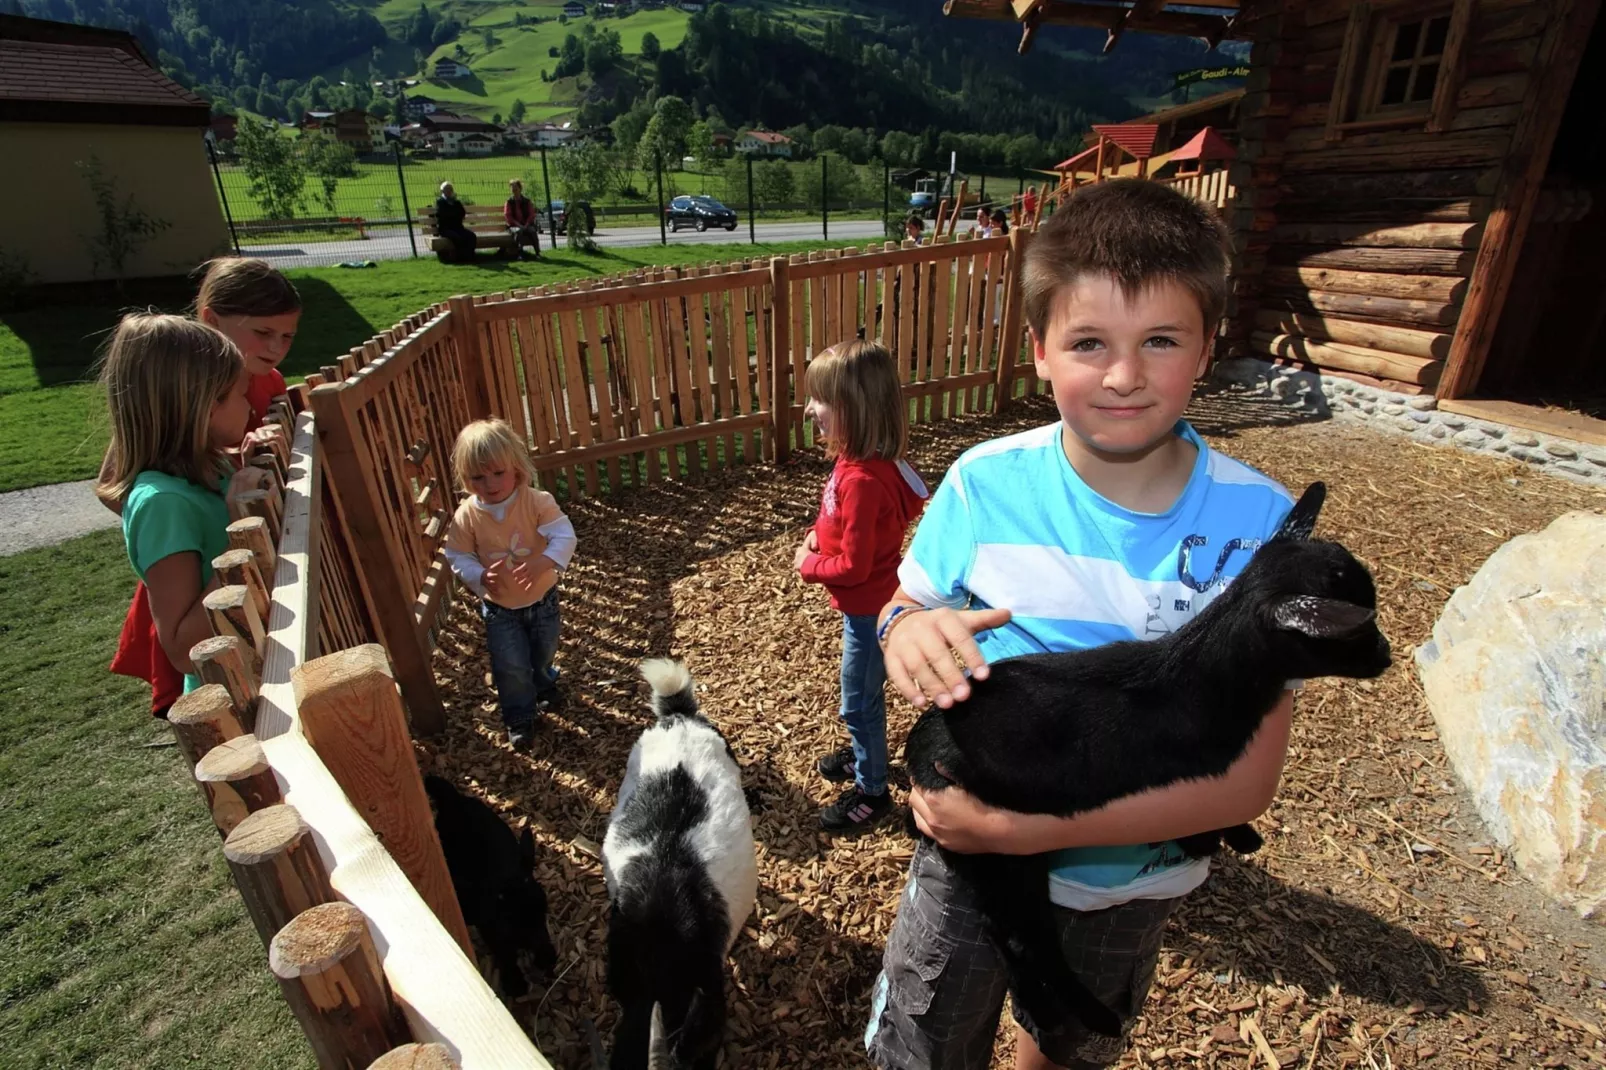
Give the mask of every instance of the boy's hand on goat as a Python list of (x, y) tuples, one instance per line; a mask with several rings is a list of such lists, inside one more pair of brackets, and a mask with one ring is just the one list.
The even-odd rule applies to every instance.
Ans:
[(1039, 820), (1042, 815), (1022, 814), (991, 807), (958, 787), (928, 792), (915, 786), (910, 792), (910, 809), (918, 828), (944, 848), (962, 854), (983, 853), (1019, 855), (1040, 853), (1057, 848), (1053, 834), (1061, 819)]
[(986, 679), (989, 667), (973, 637), (980, 632), (1000, 627), (1012, 618), (1008, 609), (968, 610), (961, 611), (941, 608), (905, 613), (905, 619), (896, 622), (885, 640), (885, 665), (888, 678), (906, 699), (919, 709), (931, 702), (944, 709), (970, 696), (970, 685), (953, 656), (956, 650), (973, 679)]

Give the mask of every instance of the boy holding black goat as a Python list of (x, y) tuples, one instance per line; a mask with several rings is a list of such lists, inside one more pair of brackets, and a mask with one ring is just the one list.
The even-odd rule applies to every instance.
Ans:
[[(1038, 375), (1050, 384), (1061, 419), (1052, 425), (976, 446), (951, 468), (927, 509), (899, 572), (900, 586), (877, 620), (889, 680), (918, 708), (949, 708), (971, 693), (954, 651), (976, 681), (987, 679), (989, 662), (1027, 654), (1085, 649), (1172, 633), (1212, 601), (1278, 529), (1293, 502), (1283, 487), (1243, 464), (1212, 451), (1181, 416), (1202, 373), (1227, 295), (1225, 233), (1212, 209), (1146, 180), (1116, 180), (1078, 194), (1042, 226), (1027, 254), (1022, 289)], [(1048, 890), (1065, 963), (1129, 1030), (1149, 991), (1167, 918), (1181, 898), (1205, 880), (1209, 862), (1184, 852), (1177, 839), (1247, 823), (1269, 807), (1285, 761), (1293, 699), (1288, 689), (1239, 759), (1220, 778), (1181, 781), (1069, 818), (991, 809), (958, 788), (911, 793), (911, 811), (921, 832), (951, 852), (1025, 855), (1055, 852)], [(929, 842), (919, 845), (875, 987), (866, 1047), (877, 1066), (902, 1070), (980, 1070), (988, 1066), (1007, 987), (1006, 972), (974, 900)], [(1105, 1067), (1121, 1055), (1125, 1039), (1092, 1032), (1080, 1020), (1034, 1021), (1016, 1004), (1018, 1069)]]

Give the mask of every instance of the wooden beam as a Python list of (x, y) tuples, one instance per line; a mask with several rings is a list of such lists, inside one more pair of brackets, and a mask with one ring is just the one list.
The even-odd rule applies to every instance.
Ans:
[(1499, 323), (1500, 314), (1516, 269), (1561, 120), (1602, 0), (1555, 0), (1550, 23), (1540, 45), (1533, 68), (1536, 73), (1524, 98), (1523, 110), (1506, 156), (1452, 347), (1438, 391), (1440, 397), (1453, 399), (1467, 396), (1475, 390)]
[[(1106, 41), (1102, 51), (1106, 54), (1112, 51), (1124, 31), (1136, 21), (1146, 20), (1160, 13), (1166, 6), (1168, 0), (1135, 0), (1132, 7), (1120, 15), (1108, 31)], [(1225, 21), (1222, 26), (1223, 33), (1227, 28)]]
[(1396, 354), (1333, 342), (1319, 342), (1300, 337), (1256, 331), (1250, 337), (1251, 349), (1272, 357), (1298, 360), (1317, 365), (1429, 386), (1433, 384), (1442, 367), (1442, 361)]
[(1255, 314), (1254, 322), (1257, 328), (1279, 334), (1302, 336), (1319, 341), (1331, 341), (1383, 351), (1433, 359), (1443, 359), (1448, 352), (1451, 339), (1449, 334), (1350, 320), (1317, 314), (1263, 308)]

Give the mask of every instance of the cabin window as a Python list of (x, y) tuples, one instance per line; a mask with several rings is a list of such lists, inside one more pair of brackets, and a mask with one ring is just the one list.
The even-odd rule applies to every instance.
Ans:
[(1351, 10), (1329, 114), (1328, 137), (1335, 140), (1346, 133), (1421, 126), (1431, 131), (1447, 129), (1454, 115), (1455, 98), (1460, 88), (1460, 69), (1471, 5), (1470, 0), (1430, 3), (1399, 0), (1391, 3), (1356, 3)]

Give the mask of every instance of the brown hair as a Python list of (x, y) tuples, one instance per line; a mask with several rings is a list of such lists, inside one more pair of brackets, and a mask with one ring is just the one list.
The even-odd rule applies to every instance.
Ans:
[(198, 270), (201, 277), (195, 304), (196, 315), (207, 308), (219, 316), (275, 316), (301, 310), (302, 304), (299, 295), (289, 279), (265, 260), (242, 257), (220, 257), (203, 264)]
[(212, 489), (228, 464), (209, 442), (209, 423), (214, 405), (233, 388), (244, 370), (244, 360), (235, 345), (217, 329), (183, 316), (133, 312), (123, 317), (103, 350), (99, 381), (106, 391), (111, 427), (110, 462), (94, 492), (105, 502), (121, 501), (141, 471), (156, 470)]
[(1227, 232), (1214, 210), (1165, 185), (1144, 179), (1116, 179), (1084, 189), (1068, 199), (1037, 231), (1026, 255), (1022, 277), (1024, 312), (1028, 323), (1040, 341), (1044, 336), (1055, 297), (1063, 287), (1095, 274), (1112, 277), (1129, 299), (1159, 281), (1175, 282), (1185, 288), (1200, 304), (1206, 336), (1213, 332), (1225, 309), (1227, 294)]
[(832, 409), (836, 425), (828, 451), (856, 460), (875, 458), (895, 461), (903, 455), (907, 437), (907, 404), (903, 396), (895, 361), (886, 348), (872, 342), (858, 340), (839, 343), (816, 356), (806, 367), (805, 383), (808, 394)]
[(473, 422), (464, 427), (457, 438), (453, 448), (452, 461), (454, 474), (461, 489), (468, 491), (470, 477), (495, 464), (504, 464), (521, 472), (523, 486), (533, 482), (534, 469), (528, 448), (509, 424), (499, 419), (488, 419)]

